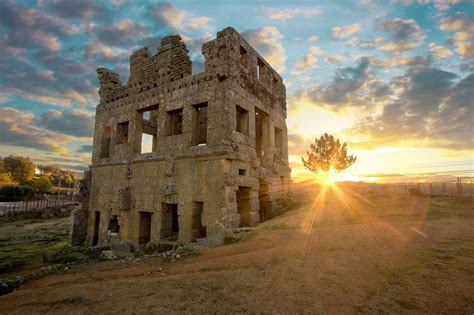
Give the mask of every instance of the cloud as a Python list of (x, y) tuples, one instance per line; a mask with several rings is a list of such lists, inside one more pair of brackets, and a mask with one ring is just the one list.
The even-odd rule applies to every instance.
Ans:
[(321, 14), (322, 11), (320, 7), (309, 7), (305, 8), (301, 8), (283, 9), (278, 9), (270, 10), (268, 15), (270, 19), (284, 21), (295, 18), (296, 17), (301, 16), (304, 18), (308, 18)]
[(389, 33), (391, 37), (391, 41), (384, 44), (379, 47), (380, 50), (388, 52), (401, 52), (412, 49), (418, 47), (425, 36), (424, 33), (418, 25), (415, 20), (411, 19), (404, 19), (396, 18), (392, 20), (386, 20), (382, 22), (379, 26), (382, 31)]
[(0, 24), (6, 31), (6, 37), (3, 42), (9, 46), (30, 49), (34, 49), (41, 47), (53, 51), (58, 51), (61, 47), (61, 43), (60, 39), (69, 37), (74, 33), (74, 29), (60, 19), (34, 9), (19, 4), (15, 4), (9, 1), (0, 1)]
[(433, 4), (438, 10), (440, 10), (444, 11), (449, 9), (452, 5), (461, 3), (466, 1), (460, 0), (392, 0), (392, 2), (397, 3), (399, 3), (405, 5), (412, 5), (416, 4), (421, 5)]
[(319, 46), (313, 46), (311, 47), (310, 47), (307, 54), (306, 54), (296, 63), (295, 68), (297, 70), (304, 70), (315, 67), (317, 63), (317, 56), (319, 56), (323, 54), (324, 53)]
[(474, 114), (472, 103), (474, 96), (474, 74), (472, 73), (461, 79), (452, 73), (433, 67), (429, 64), (410, 66), (403, 75), (393, 80), (390, 84), (398, 87), (390, 92), (392, 101), (386, 102), (381, 113), (374, 115), (373, 113), (358, 121), (351, 131), (357, 134), (362, 134), (370, 137), (370, 142), (375, 146), (399, 145), (424, 146), (452, 149), (473, 149), (473, 143), (467, 139), (472, 139), (472, 118)]
[(430, 43), (429, 45), (430, 51), (432, 55), (440, 58), (444, 58), (452, 56), (453, 54), (451, 50), (445, 47), (440, 45), (436, 45), (435, 43)]
[(274, 67), (276, 71), (281, 72), (286, 71), (285, 61), (286, 61), (285, 49), (281, 43), (281, 41), (284, 37), (276, 27), (272, 26), (266, 26), (259, 29), (253, 30), (244, 31), (242, 35), (265, 59), (268, 62)]
[(319, 36), (312, 36), (308, 37), (306, 41), (310, 43), (314, 43), (318, 41), (320, 38)]
[(447, 17), (442, 20), (440, 24), (440, 29), (444, 31), (455, 31), (454, 35), (451, 39), (456, 46), (458, 52), (462, 58), (469, 58), (474, 57), (474, 44), (472, 41), (468, 41), (474, 36), (474, 21), (468, 16), (460, 12), (458, 12), (453, 15)]
[(97, 42), (107, 44), (114, 46), (119, 46), (128, 44), (136, 42), (136, 40), (143, 37), (149, 33), (149, 27), (142, 23), (136, 23), (129, 19), (123, 19), (114, 23), (106, 25), (98, 25), (92, 28), (89, 32), (93, 32), (95, 37), (97, 38)]
[(357, 22), (353, 24), (345, 25), (340, 25), (333, 27), (331, 31), (332, 33), (333, 38), (338, 39), (346, 38), (346, 37), (350, 36), (355, 33), (360, 31), (360, 26)]
[(93, 146), (91, 145), (81, 145), (79, 149), (76, 151), (79, 153), (91, 153), (93, 148)]
[(353, 38), (345, 42), (346, 44), (351, 46), (355, 46), (361, 49), (368, 49), (379, 46), (385, 42), (385, 38), (377, 37), (370, 40), (364, 40), (356, 38)]
[(340, 107), (345, 106), (349, 100), (349, 96), (363, 87), (369, 75), (368, 69), (370, 63), (369, 58), (361, 58), (361, 59), (356, 67), (347, 67), (336, 70), (336, 75), (331, 83), (318, 87), (310, 91), (309, 94), (312, 100), (317, 102), (321, 102), (331, 106), (335, 110)]
[(206, 16), (195, 16), (189, 12), (184, 10), (178, 10), (173, 4), (166, 2), (160, 2), (162, 3), (150, 4), (146, 7), (146, 16), (151, 19), (156, 19), (159, 24), (170, 28), (179, 30), (196, 29), (201, 29), (207, 27), (211, 19)]
[(344, 61), (345, 59), (346, 58), (342, 55), (330, 55), (326, 57), (326, 61), (330, 63), (334, 63)]
[(41, 114), (38, 125), (46, 128), (49, 130), (77, 137), (91, 137), (93, 133), (94, 123), (94, 118), (92, 114), (88, 112), (76, 110), (50, 110)]
[(46, 151), (61, 152), (65, 151), (64, 150), (59, 143), (66, 140), (66, 138), (34, 125), (35, 119), (34, 115), (30, 113), (23, 113), (13, 108), (8, 107), (4, 108), (0, 108), (0, 144), (10, 146), (30, 148)]
[(94, 15), (96, 15), (99, 11), (103, 9), (98, 3), (97, 1), (89, 0), (71, 1), (53, 0), (43, 1), (42, 2), (47, 5), (50, 10), (57, 15), (67, 19), (74, 18), (81, 19), (90, 18)]

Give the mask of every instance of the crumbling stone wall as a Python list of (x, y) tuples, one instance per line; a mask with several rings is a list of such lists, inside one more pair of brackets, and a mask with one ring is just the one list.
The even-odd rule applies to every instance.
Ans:
[(71, 246), (78, 246), (83, 245), (86, 239), (87, 233), (87, 228), (89, 212), (89, 207), (91, 191), (91, 179), (92, 173), (90, 169), (84, 172), (84, 176), (80, 183), (79, 198), (80, 206), (70, 214), (72, 219), (71, 226)]
[[(288, 160), (285, 87), (279, 74), (231, 27), (218, 32), (216, 39), (204, 44), (202, 50), (205, 60), (205, 71), (192, 76), (192, 65), (185, 45), (178, 35), (163, 38), (157, 53), (153, 55), (146, 47), (133, 53), (130, 59), (130, 78), (124, 86), (117, 74), (105, 68), (98, 68), (100, 103), (97, 107), (92, 158), (90, 199), (86, 242), (91, 245), (103, 244), (125, 240), (136, 246), (166, 238), (175, 239), (182, 243), (198, 240), (214, 245), (222, 244), (225, 236), (232, 234), (234, 229), (243, 225), (251, 225), (270, 217), (278, 199), (285, 198), (289, 190), (291, 181)], [(144, 153), (142, 142), (144, 135), (151, 137), (151, 152)]]

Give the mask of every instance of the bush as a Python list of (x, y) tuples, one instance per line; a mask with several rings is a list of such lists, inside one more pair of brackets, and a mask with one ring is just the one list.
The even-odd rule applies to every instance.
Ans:
[(418, 197), (422, 195), (422, 194), (419, 189), (415, 188), (409, 188), (408, 191), (411, 195), (416, 196)]
[(50, 179), (46, 177), (42, 176), (33, 181), (33, 187), (39, 191), (39, 192), (44, 193), (48, 192), (52, 187), (52, 185)]
[(0, 202), (8, 202), (21, 201), (34, 197), (34, 193), (33, 189), (29, 186), (19, 185), (17, 186), (13, 185), (10, 185), (6, 186), (0, 187)]
[(0, 176), (0, 183), (11, 183), (12, 181), (11, 177), (7, 174), (9, 173), (1, 173)]

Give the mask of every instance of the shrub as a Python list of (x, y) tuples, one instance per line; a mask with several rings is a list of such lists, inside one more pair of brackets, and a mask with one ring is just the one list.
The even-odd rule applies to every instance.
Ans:
[(42, 176), (33, 181), (33, 187), (39, 191), (39, 192), (44, 193), (48, 192), (52, 187), (52, 185), (50, 179), (46, 177)]
[(409, 188), (408, 191), (411, 195), (416, 196), (417, 196), (417, 197), (422, 195), (419, 189), (415, 188), (411, 187), (413, 188)]
[(9, 173), (1, 173), (0, 176), (0, 183), (11, 183), (12, 181), (11, 177), (7, 174)]
[(29, 186), (19, 185), (17, 186), (13, 185), (10, 185), (6, 186), (0, 187), (0, 202), (6, 202), (21, 201), (25, 200), (34, 196), (34, 194), (33, 189)]

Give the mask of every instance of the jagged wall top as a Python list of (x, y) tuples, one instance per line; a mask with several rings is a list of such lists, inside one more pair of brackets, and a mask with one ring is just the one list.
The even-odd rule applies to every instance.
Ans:
[[(286, 110), (286, 90), (281, 77), (235, 29), (229, 27), (217, 33), (217, 38), (203, 44), (202, 51), (205, 58), (205, 75), (215, 80), (223, 81), (229, 79), (234, 80), (243, 87), (258, 97), (267, 99), (267, 103), (273, 106), (277, 105)], [(188, 55), (188, 50), (180, 35), (170, 35), (162, 38), (156, 55), (152, 55), (149, 49), (145, 47), (134, 52), (130, 58), (130, 77), (126, 86), (122, 86), (118, 74), (110, 70), (103, 68), (98, 69), (100, 85), (99, 94), (102, 102), (108, 103), (124, 97), (128, 97), (130, 93), (139, 93), (146, 89), (162, 87), (176, 81), (185, 80), (192, 75), (192, 63)], [(187, 84), (179, 84), (180, 89)], [(245, 59), (241, 56), (245, 52)]]

